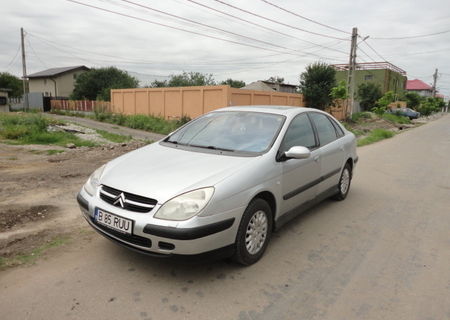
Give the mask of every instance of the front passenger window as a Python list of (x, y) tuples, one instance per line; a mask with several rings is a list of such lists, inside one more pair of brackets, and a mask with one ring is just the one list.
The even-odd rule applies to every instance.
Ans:
[(316, 127), (319, 138), (320, 145), (322, 146), (327, 144), (337, 139), (336, 131), (333, 125), (327, 116), (316, 112), (311, 112), (310, 115)]
[(303, 146), (308, 148), (312, 148), (316, 146), (316, 143), (313, 129), (310, 121), (306, 114), (301, 114), (294, 118), (291, 122), (287, 130), (281, 145), (281, 152), (285, 152), (289, 150), (292, 146)]

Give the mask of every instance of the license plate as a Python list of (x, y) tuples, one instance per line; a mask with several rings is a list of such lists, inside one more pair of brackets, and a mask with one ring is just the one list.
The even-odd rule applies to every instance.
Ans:
[(115, 215), (97, 208), (96, 212), (95, 210), (94, 220), (98, 223), (108, 227), (114, 230), (127, 234), (132, 234), (133, 222), (132, 220), (126, 219)]

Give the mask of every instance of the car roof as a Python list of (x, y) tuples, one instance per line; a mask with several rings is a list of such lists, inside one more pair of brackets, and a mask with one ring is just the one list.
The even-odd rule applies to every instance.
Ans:
[(237, 111), (258, 112), (271, 113), (275, 114), (286, 115), (286, 116), (300, 113), (307, 111), (311, 111), (313, 109), (302, 107), (293, 106), (271, 105), (250, 105), (248, 106), (236, 106), (221, 108), (213, 111), (213, 112), (232, 111)]

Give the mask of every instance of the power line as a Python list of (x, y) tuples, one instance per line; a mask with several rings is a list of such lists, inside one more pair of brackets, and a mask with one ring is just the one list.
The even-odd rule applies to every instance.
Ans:
[(11, 61), (6, 65), (7, 66), (3, 68), (6, 70), (9, 70), (9, 68), (15, 61), (17, 57), (21, 47), (20, 44), (19, 45), (15, 54)]
[[(63, 44), (65, 48), (66, 47), (71, 48), (75, 50), (80, 51), (99, 56), (108, 57), (120, 60), (111, 60), (99, 59), (95, 58), (95, 61), (100, 62), (116, 63), (135, 64), (147, 65), (164, 63), (165, 65), (180, 66), (186, 66), (187, 62), (171, 63), (157, 61), (135, 60), (127, 60), (122, 57), (110, 55), (103, 54), (87, 50), (74, 47), (69, 45)], [(252, 64), (259, 65), (271, 63), (277, 63), (280, 61), (255, 61), (254, 57), (247, 61), (245, 59), (221, 60), (213, 60), (203, 61), (200, 63), (189, 63), (189, 65), (194, 66), (208, 66), (212, 64), (221, 64), (225, 65), (229, 64), (236, 65), (250, 65)], [(32, 33), (27, 34), (31, 36), (39, 39), (47, 43), (62, 52), (72, 52), (72, 50), (68, 50), (62, 49), (61, 44), (47, 39)], [(257, 57), (256, 59), (261, 58), (268, 58), (276, 56), (280, 56), (280, 54), (273, 54)], [(80, 58), (72, 54), (70, 55), (73, 57)], [(85, 61), (93, 62), (94, 61), (86, 60)]]
[(291, 14), (300, 18), (311, 22), (322, 26), (336, 31), (351, 35), (351, 33), (350, 32), (339, 29), (325, 24), (306, 17), (279, 6), (266, 0), (259, 0), (267, 4), (277, 8), (281, 10)]
[(235, 9), (260, 18), (281, 25), (304, 32), (324, 37), (341, 40), (349, 41), (349, 39), (345, 38), (341, 38), (324, 34), (315, 32), (300, 28), (281, 22), (275, 20), (258, 14), (238, 7), (225, 2), (221, 0), (213, 0), (227, 6), (231, 7)]
[(293, 49), (278, 45), (265, 41), (233, 32), (220, 28), (216, 27), (200, 22), (187, 18), (186, 18), (160, 10), (151, 7), (138, 3), (128, 0), (119, 0), (148, 10), (150, 10), (168, 16), (185, 21), (215, 30), (243, 38), (257, 42), (274, 47), (286, 50), (299, 51), (294, 49)]
[[(29, 39), (27, 38), (26, 40), (28, 44), (32, 50), (32, 51), (34, 54), (34, 55), (40, 62), (44, 67), (48, 69), (48, 67), (46, 63), (38, 56), (31, 43)], [(28, 33), (27, 33), (28, 35), (30, 34)]]
[[(259, 27), (269, 31), (273, 32), (304, 42), (311, 44), (313, 44), (313, 46), (309, 48), (305, 48), (305, 50), (310, 49), (317, 46), (321, 47), (325, 49), (328, 49), (336, 51), (336, 50), (324, 45), (314, 43), (294, 36), (265, 26), (251, 21), (234, 15), (226, 12), (206, 5), (193, 0), (185, 0), (197, 5), (208, 9), (222, 14), (227, 16)], [(342, 51), (337, 51), (340, 52)]]
[(417, 38), (428, 37), (442, 34), (449, 33), (450, 31), (450, 30), (445, 30), (443, 31), (427, 34), (418, 35), (408, 36), (388, 37), (371, 37), (371, 39), (382, 40), (393, 40), (412, 39)]
[(73, 0), (66, 0), (66, 1), (78, 4), (84, 6), (96, 9), (102, 11), (111, 13), (132, 19), (145, 22), (156, 25), (184, 32), (194, 34), (213, 39), (231, 43), (239, 45), (244, 46), (250, 47), (262, 50), (280, 53), (290, 54), (292, 55), (296, 55), (298, 54), (284, 52), (277, 50), (258, 46), (250, 44), (227, 39), (206, 34), (173, 26), (157, 22), (123, 13), (103, 8)]
[(385, 58), (380, 54), (366, 41), (362, 42), (365, 43), (376, 55), (382, 59), (382, 61), (387, 61), (387, 59)]

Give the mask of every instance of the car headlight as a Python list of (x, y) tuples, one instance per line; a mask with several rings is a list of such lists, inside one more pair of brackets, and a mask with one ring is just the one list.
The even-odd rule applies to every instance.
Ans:
[(106, 165), (103, 165), (92, 173), (88, 180), (84, 186), (85, 191), (91, 196), (95, 195), (96, 191), (100, 184), (100, 178), (103, 172)]
[(214, 192), (214, 187), (208, 187), (188, 192), (178, 196), (164, 203), (154, 216), (155, 218), (167, 220), (174, 220), (179, 221), (186, 220), (198, 214), (208, 203), (212, 196)]

